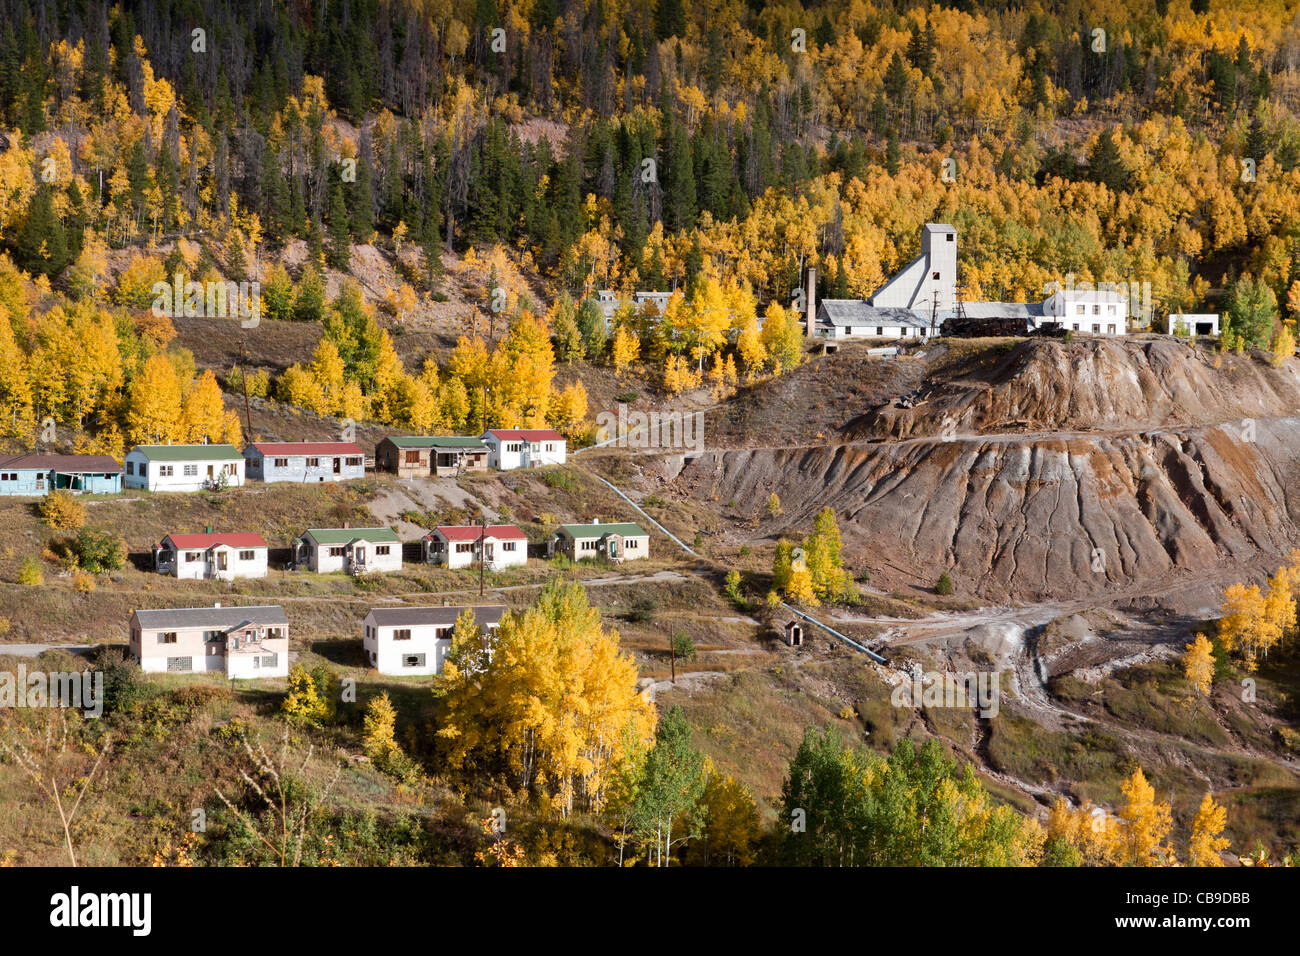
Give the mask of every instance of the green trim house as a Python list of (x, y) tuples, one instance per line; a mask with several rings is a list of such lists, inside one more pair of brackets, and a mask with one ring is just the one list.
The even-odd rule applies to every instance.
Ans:
[(550, 555), (562, 554), (574, 561), (595, 558), (604, 558), (613, 562), (649, 558), (649, 534), (636, 523), (624, 522), (607, 523), (595, 522), (587, 524), (563, 524), (551, 537), (548, 548)]
[(245, 484), (245, 460), (241, 452), (230, 444), (201, 444), (138, 445), (126, 455), (124, 484), (127, 489), (145, 489), (153, 491), (197, 491), (224, 483), (227, 487)]
[(402, 568), (402, 542), (396, 533), (389, 528), (337, 528), (333, 529), (309, 529), (293, 542), (294, 567), (320, 573), (342, 571), (352, 574), (374, 571), (396, 571)]

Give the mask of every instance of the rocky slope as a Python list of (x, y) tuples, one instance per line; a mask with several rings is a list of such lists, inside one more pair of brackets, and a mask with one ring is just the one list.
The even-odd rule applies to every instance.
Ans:
[(892, 444), (711, 452), (689, 461), (674, 483), (676, 489), (734, 501), (737, 511), (764, 514), (769, 494), (777, 492), (785, 513), (760, 525), (759, 534), (798, 536), (810, 527), (814, 514), (827, 504), (835, 509), (844, 539), (846, 562), (855, 568), (879, 570), (888, 563), (928, 584), (945, 568), (969, 589), (988, 596), (1046, 599), (1165, 579), (1177, 569), (1200, 569), (1287, 552), (1300, 538), (1300, 495), (1291, 490), (1300, 479), (1300, 419), (1260, 420), (1250, 442), (1232, 425), (1065, 439), (921, 439)]
[(913, 397), (912, 408), (886, 402), (849, 423), (841, 434), (846, 440), (902, 438), (925, 435), (1022, 431), (1135, 430), (1160, 426), (1220, 422), (1235, 418), (1285, 416), (1300, 408), (1300, 375), (1294, 362), (1279, 369), (1272, 368), (1261, 355), (1224, 355), (1164, 337), (1126, 340), (1089, 339), (1068, 343), (1058, 340), (1024, 341), (1012, 347), (990, 347), (948, 367), (940, 363)]

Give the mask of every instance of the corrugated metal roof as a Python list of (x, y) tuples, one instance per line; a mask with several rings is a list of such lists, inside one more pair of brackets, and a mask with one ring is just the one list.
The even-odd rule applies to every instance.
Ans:
[(176, 608), (166, 609), (139, 609), (134, 613), (142, 628), (152, 629), (174, 627), (179, 629), (200, 628), (232, 628), (247, 622), (262, 625), (288, 625), (288, 620), (281, 606), (231, 606), (227, 607)]
[(647, 536), (647, 532), (638, 525), (630, 522), (620, 523), (582, 524), (567, 524), (561, 526), (561, 530), (576, 538), (597, 538), (610, 534), (617, 534), (625, 536)]
[(341, 442), (293, 442), (271, 443), (259, 442), (250, 444), (249, 448), (255, 449), (265, 456), (338, 455), (364, 455), (361, 447), (355, 443)]
[(120, 474), (123, 468), (112, 457), (105, 455), (71, 455), (27, 454), (0, 459), (0, 467), (21, 470), (38, 470), (82, 474)]
[[(478, 526), (470, 525), (462, 526), (439, 526), (435, 530), (451, 541), (477, 541), (484, 530)], [(486, 537), (501, 539), (527, 540), (526, 534), (515, 525), (490, 525), (485, 530)]]
[(260, 534), (252, 533), (205, 533), (201, 534), (169, 534), (162, 539), (164, 543), (169, 541), (178, 549), (205, 549), (218, 545), (224, 545), (234, 548), (268, 548), (267, 544)]
[(480, 438), (470, 436), (388, 436), (388, 440), (400, 448), (466, 448), (487, 450)]
[(562, 441), (566, 440), (559, 433), (551, 429), (515, 429), (511, 430), (499, 429), (490, 429), (488, 433), (503, 441), (513, 440), (533, 442), (544, 441)]
[(824, 299), (819, 305), (819, 322), (823, 319), (823, 309), (825, 322), (833, 326), (855, 327), (886, 326), (928, 328), (930, 324), (928, 315), (923, 318), (917, 313), (904, 308), (870, 306), (865, 300), (858, 299), (848, 300)]
[(373, 608), (368, 615), (377, 626), (445, 626), (454, 625), (462, 612), (468, 608), (473, 610), (476, 623), (481, 626), (497, 625), (509, 608), (504, 605), (482, 605), (480, 606), (453, 606), (381, 608)]
[(143, 453), (151, 461), (174, 461), (207, 460), (238, 461), (242, 460), (242, 455), (234, 446), (227, 444), (177, 444), (173, 445), (137, 445), (131, 451)]
[(389, 528), (340, 528), (338, 529), (308, 529), (302, 537), (311, 536), (318, 544), (333, 545), (345, 544), (358, 539), (374, 542), (399, 542), (399, 536)]

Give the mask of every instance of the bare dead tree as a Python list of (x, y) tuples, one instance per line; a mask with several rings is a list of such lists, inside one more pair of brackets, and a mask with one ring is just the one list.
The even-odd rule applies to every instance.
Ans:
[(44, 710), (46, 717), (43, 732), (28, 727), (25, 734), (14, 727), (0, 740), (0, 748), (11, 757), (55, 808), (62, 826), (65, 846), (72, 866), (78, 866), (72, 832), (72, 825), (97, 773), (111, 749), (112, 739), (106, 733), (97, 747), (83, 740), (80, 731), (69, 730), (67, 713), (59, 707)]
[(293, 792), (292, 778), (302, 780), (315, 748), (309, 745), (299, 764), (291, 768), (290, 735), (286, 725), (277, 757), (272, 757), (260, 740), (250, 741), (246, 734), (239, 740), (251, 766), (240, 770), (240, 777), (272, 815), (272, 821), (264, 829), (252, 815), (235, 805), (220, 789), (214, 788), (216, 795), (244, 826), (277, 857), (281, 866), (300, 866), (303, 846), (312, 817), (333, 790), (343, 769), (341, 763), (328, 784), (319, 791), (304, 785), (300, 794)]

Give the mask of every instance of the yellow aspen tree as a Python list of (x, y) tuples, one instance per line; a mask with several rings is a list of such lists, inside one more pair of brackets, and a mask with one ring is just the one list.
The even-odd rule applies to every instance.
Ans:
[(615, 333), (612, 346), (612, 360), (616, 376), (621, 377), (626, 373), (632, 362), (636, 361), (640, 351), (640, 340), (635, 333), (623, 326), (619, 326)]
[(1172, 828), (1172, 812), (1169, 804), (1157, 801), (1154, 789), (1139, 766), (1129, 778), (1121, 783), (1121, 790), (1126, 800), (1119, 815), (1124, 824), (1122, 835), (1124, 862), (1129, 865), (1140, 866), (1173, 865), (1176, 861), (1167, 840)]
[(1265, 599), (1258, 586), (1248, 586), (1238, 583), (1229, 586), (1224, 592), (1221, 617), (1218, 623), (1218, 639), (1222, 647), (1230, 653), (1234, 653), (1244, 658), (1249, 669), (1254, 667), (1253, 650), (1265, 619)]
[(1222, 852), (1228, 848), (1229, 840), (1221, 835), (1226, 823), (1226, 808), (1216, 804), (1210, 793), (1206, 793), (1193, 820), (1192, 831), (1187, 850), (1189, 866), (1215, 867), (1223, 867)]
[(381, 764), (395, 752), (399, 750), (395, 737), (395, 724), (396, 712), (386, 691), (373, 698), (368, 704), (363, 720), (363, 745), (366, 755), (377, 764)]
[(221, 441), (226, 428), (224, 407), (221, 390), (212, 371), (207, 368), (191, 386), (183, 401), (180, 426), (185, 441), (196, 443)]
[(1182, 659), (1185, 676), (1196, 690), (1198, 695), (1208, 695), (1212, 687), (1215, 666), (1212, 642), (1202, 634), (1198, 633), (1193, 643), (1185, 645), (1186, 652)]
[(147, 359), (142, 370), (132, 382), (126, 415), (128, 439), (132, 444), (154, 444), (182, 440), (180, 414), (182, 402), (182, 384), (173, 364), (165, 354), (156, 354)]

